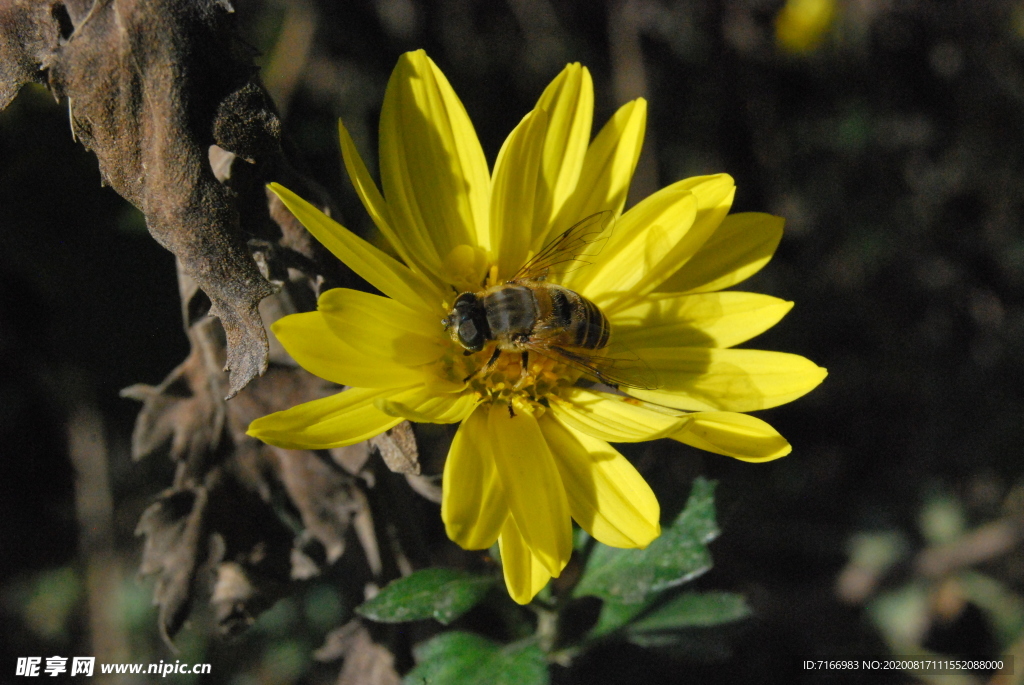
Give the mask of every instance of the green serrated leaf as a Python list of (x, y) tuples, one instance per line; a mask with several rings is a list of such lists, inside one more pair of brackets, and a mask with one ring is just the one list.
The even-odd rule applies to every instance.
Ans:
[(479, 576), (449, 569), (431, 568), (418, 571), (406, 577), (393, 581), (383, 588), (375, 597), (356, 608), (356, 612), (365, 617), (378, 622), (395, 623), (433, 618), (446, 625), (460, 616), (478, 603), (495, 582), (491, 576)]
[(403, 678), (404, 685), (476, 685), (484, 682), (490, 685), (548, 685), (549, 677), (545, 656), (542, 650), (534, 643), (516, 643), (503, 647), (480, 636), (451, 630), (415, 647), (414, 652), (418, 665)]
[(629, 626), (628, 631), (632, 634), (674, 631), (686, 628), (707, 627), (738, 621), (750, 615), (750, 610), (743, 596), (738, 594), (725, 592), (712, 592), (702, 593), (688, 592), (679, 595), (668, 602)]
[(711, 557), (706, 545), (718, 535), (714, 506), (714, 482), (697, 477), (686, 506), (672, 525), (644, 550), (626, 550), (597, 545), (589, 560), (583, 577), (574, 592), (575, 596), (593, 595), (609, 601), (625, 604), (640, 604), (652, 594), (684, 583), (703, 574), (712, 567)]

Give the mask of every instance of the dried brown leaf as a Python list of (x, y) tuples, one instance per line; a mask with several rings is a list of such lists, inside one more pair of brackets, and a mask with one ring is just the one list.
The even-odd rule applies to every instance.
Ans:
[(47, 3), (31, 2), (24, 0), (0, 0), (0, 110), (4, 109), (26, 83), (39, 81), (43, 64), (57, 47), (61, 31), (59, 19), (59, 10), (53, 11)]
[(216, 565), (215, 578), (210, 599), (219, 632), (225, 635), (234, 635), (243, 631), (253, 624), (260, 613), (268, 608), (282, 596), (285, 586), (280, 578), (263, 575), (246, 565), (233, 561), (227, 561)]
[(207, 499), (206, 488), (199, 487), (191, 489), (164, 492), (143, 514), (136, 529), (136, 535), (146, 536), (140, 572), (144, 575), (158, 575), (153, 602), (159, 606), (159, 627), (164, 638), (169, 641), (182, 625), (191, 607), (197, 569), (203, 556), (199, 548), (205, 541), (205, 514)]
[(318, 661), (328, 662), (345, 659), (337, 681), (337, 685), (398, 685), (401, 681), (394, 664), (395, 660), (394, 655), (385, 647), (374, 641), (369, 631), (360, 619), (355, 619), (329, 633), (323, 646), (313, 654)]
[(419, 455), (411, 425), (408, 421), (404, 421), (388, 431), (369, 440), (370, 444), (377, 449), (385, 463), (391, 471), (404, 474), (420, 474)]
[(142, 211), (153, 238), (173, 252), (211, 300), (210, 312), (220, 319), (227, 337), (226, 369), (230, 370), (229, 398), (267, 368), (268, 343), (256, 306), (275, 289), (261, 276), (241, 236), (238, 210), (228, 189), (217, 181), (209, 164), (208, 148), (215, 143), (248, 159), (279, 152), (280, 121), (256, 76), (251, 52), (233, 37), (228, 4), (214, 0), (103, 0), (54, 3), (37, 0), (2, 0), (0, 7), (0, 109), (7, 104), (23, 83), (45, 76), (49, 89), (68, 104), (73, 132), (83, 145), (96, 153), (103, 180)]
[[(234, 37), (229, 2), (221, 0), (0, 0), (0, 109), (6, 106), (25, 82), (41, 82), (67, 104), (73, 135), (96, 155), (103, 181), (141, 210), (155, 239), (177, 256), (184, 325), (191, 344), (190, 356), (157, 386), (134, 385), (123, 393), (143, 402), (132, 441), (135, 459), (166, 449), (178, 466), (174, 483), (142, 516), (137, 532), (146, 537), (141, 572), (158, 576), (155, 594), (164, 636), (173, 636), (201, 595), (209, 596), (220, 629), (228, 633), (245, 627), (286, 588), (290, 574), (309, 574), (342, 556), (349, 527), (354, 527), (375, 576), (383, 567), (362, 479), (367, 445), (348, 451), (344, 469), (324, 453), (278, 451), (244, 435), (249, 421), (337, 390), (299, 369), (280, 346), (270, 347), (263, 322), (313, 308), (319, 292), (343, 281), (341, 267), (265, 187), (268, 180), (280, 181), (323, 203), (324, 194), (294, 171), (282, 149), (280, 120), (252, 65), (253, 52)], [(407, 423), (374, 443), (392, 470), (419, 473), (416, 443)], [(358, 682), (397, 682), (390, 653), (369, 643), (352, 651), (345, 672), (371, 674)], [(282, 490), (306, 529), (297, 537), (282, 519)]]
[(366, 508), (365, 497), (356, 485), (353, 477), (312, 452), (271, 448), (277, 459), (279, 476), (292, 502), (298, 510), (305, 528), (326, 548), (326, 561), (333, 564), (344, 552), (347, 533), (352, 519), (359, 511)]
[(218, 374), (211, 376), (202, 346), (194, 346), (189, 356), (158, 386), (134, 385), (121, 391), (121, 395), (143, 402), (132, 436), (132, 456), (136, 461), (168, 446), (170, 456), (174, 461), (194, 463), (217, 451), (221, 441), (226, 409), (219, 393), (220, 383), (213, 381)]

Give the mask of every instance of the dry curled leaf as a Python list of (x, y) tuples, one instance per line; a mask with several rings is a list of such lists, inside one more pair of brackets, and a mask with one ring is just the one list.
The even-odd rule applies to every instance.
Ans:
[(404, 474), (420, 474), (419, 456), (414, 435), (409, 421), (404, 421), (393, 428), (369, 440), (371, 446), (377, 449), (385, 463), (391, 471)]
[[(221, 385), (217, 381), (218, 373), (211, 374), (207, 357), (202, 345), (194, 345), (189, 355), (158, 387), (139, 384), (123, 389), (120, 395), (143, 402), (143, 406), (137, 418), (132, 439), (132, 457), (138, 460), (167, 447), (172, 461), (193, 463), (218, 450), (224, 425), (226, 409), (218, 391)], [(204, 326), (209, 327), (212, 322), (206, 322)]]
[(336, 685), (398, 685), (401, 681), (395, 666), (395, 657), (387, 648), (374, 641), (367, 627), (357, 618), (328, 634), (323, 645), (313, 655), (319, 661), (328, 662), (344, 659)]
[(143, 212), (152, 237), (176, 255), (186, 271), (210, 298), (210, 312), (221, 319), (227, 338), (226, 368), (230, 370), (228, 396), (234, 395), (267, 367), (268, 345), (257, 304), (275, 289), (260, 273), (241, 234), (238, 209), (230, 192), (215, 177), (208, 161), (208, 149), (215, 144), (248, 160), (279, 152), (280, 122), (255, 73), (251, 51), (233, 36), (229, 3), (217, 0), (83, 0), (64, 3), (41, 0), (0, 0), (0, 108), (6, 106), (21, 86), (30, 81), (44, 82), (58, 99), (67, 101), (73, 134), (96, 155), (103, 180)]
[[(248, 424), (259, 416), (336, 392), (337, 387), (280, 360), (232, 401), (226, 403), (220, 391), (227, 379), (219, 366), (224, 340), (218, 323), (194, 304), (201, 294), (186, 274), (180, 273), (181, 295), (192, 351), (188, 359), (158, 386), (133, 386), (124, 393), (144, 401), (133, 438), (136, 458), (164, 451), (178, 464), (173, 490), (150, 508), (138, 530), (147, 537), (143, 571), (159, 575), (155, 600), (161, 607), (161, 626), (167, 636), (173, 636), (198, 599), (208, 595), (219, 631), (230, 634), (245, 628), (286, 589), (289, 579), (307, 579), (338, 560), (345, 551), (349, 528), (354, 525), (371, 573), (379, 573), (381, 565), (362, 481), (323, 453), (275, 448), (245, 435)], [(308, 279), (298, 278), (266, 301), (280, 315), (294, 310), (290, 287), (308, 287)], [(297, 537), (282, 523), (277, 508), (285, 502), (305, 528)], [(203, 507), (184, 513), (182, 506), (168, 510), (166, 502), (177, 502), (191, 492), (202, 492)]]
[(146, 536), (140, 574), (158, 576), (154, 593), (154, 603), (159, 606), (159, 627), (164, 638), (169, 641), (182, 625), (190, 610), (197, 567), (202, 556), (199, 548), (205, 537), (203, 527), (207, 496), (204, 488), (164, 492), (143, 514), (136, 529), (136, 535)]
[[(241, 630), (286, 590), (290, 579), (313, 575), (343, 555), (350, 526), (355, 528), (371, 576), (380, 576), (383, 566), (360, 464), (369, 450), (366, 445), (349, 450), (351, 472), (325, 453), (279, 450), (244, 436), (250, 420), (338, 390), (298, 368), (283, 349), (268, 340), (264, 324), (290, 313), (312, 310), (320, 291), (345, 281), (340, 266), (265, 186), (269, 180), (281, 181), (328, 206), (322, 192), (294, 171), (282, 148), (280, 120), (252, 64), (253, 53), (233, 33), (230, 2), (219, 0), (0, 0), (0, 110), (8, 104), (26, 82), (41, 83), (67, 106), (73, 135), (96, 155), (103, 181), (142, 211), (153, 238), (176, 255), (184, 326), (191, 345), (190, 355), (157, 386), (132, 385), (122, 393), (143, 403), (133, 435), (132, 450), (135, 459), (165, 452), (177, 466), (174, 483), (143, 513), (136, 532), (145, 538), (141, 572), (157, 576), (154, 600), (160, 607), (160, 629), (169, 641), (201, 598), (209, 601), (221, 633)], [(415, 439), (405, 423), (374, 443), (393, 471), (419, 472)], [(299, 520), (304, 528), (298, 535), (284, 519)]]
[(209, 596), (219, 632), (231, 635), (249, 626), (258, 614), (273, 604), (284, 592), (290, 579), (290, 553), (293, 541), (293, 533), (259, 497), (216, 468), (208, 473), (204, 484), (170, 489), (143, 513), (135, 533), (146, 537), (140, 574), (157, 576), (154, 603), (160, 606), (159, 621), (162, 634), (169, 642), (181, 627), (199, 596)]

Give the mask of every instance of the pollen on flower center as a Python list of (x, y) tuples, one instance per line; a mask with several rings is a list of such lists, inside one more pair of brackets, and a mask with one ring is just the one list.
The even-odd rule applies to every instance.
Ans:
[(493, 401), (510, 402), (514, 397), (534, 403), (540, 402), (549, 395), (572, 385), (576, 380), (579, 374), (564, 364), (553, 359), (535, 354), (527, 354), (527, 368), (523, 368), (523, 354), (516, 352), (503, 352), (489, 369), (479, 370), (493, 354), (493, 343), (476, 355), (478, 372), (469, 381), (469, 390), (480, 393), (482, 397)]
[(562, 362), (534, 353), (527, 354), (527, 369), (523, 368), (523, 354), (519, 352), (504, 352), (487, 368), (487, 363), (493, 355), (496, 343), (492, 342), (485, 346), (480, 352), (467, 356), (454, 344), (449, 354), (444, 355), (437, 368), (438, 373), (444, 381), (457, 382), (466, 379), (465, 392), (478, 394), (484, 401), (511, 403), (514, 399), (531, 404), (539, 404), (549, 396), (572, 386), (581, 374)]

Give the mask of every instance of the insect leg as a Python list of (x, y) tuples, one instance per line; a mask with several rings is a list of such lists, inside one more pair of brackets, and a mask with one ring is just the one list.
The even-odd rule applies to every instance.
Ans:
[(529, 352), (528, 350), (521, 353), (521, 370), (519, 379), (514, 387), (517, 390), (523, 385), (528, 376)]
[(501, 349), (496, 346), (494, 351), (488, 362), (484, 365), (483, 370), (489, 370), (494, 364), (498, 359), (501, 353)]
[(529, 350), (524, 350), (521, 354), (521, 372), (519, 378), (513, 388), (513, 390), (518, 391), (524, 387), (531, 378), (528, 371), (529, 365)]
[(501, 349), (496, 346), (492, 355), (485, 365), (481, 367), (463, 379), (463, 382), (466, 382), (473, 377), (490, 369), (498, 359), (501, 353)]

